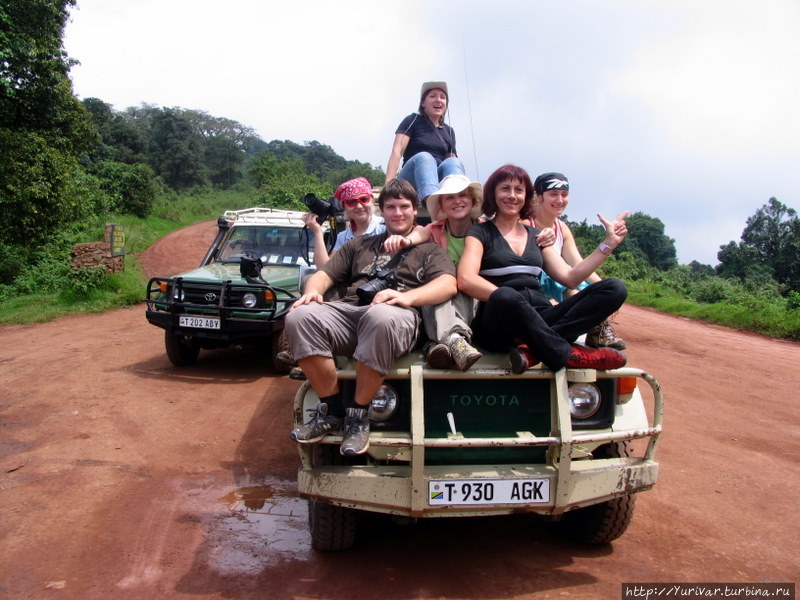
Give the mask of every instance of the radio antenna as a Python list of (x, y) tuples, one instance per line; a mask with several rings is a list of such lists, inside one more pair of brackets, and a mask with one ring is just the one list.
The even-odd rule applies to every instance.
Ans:
[(464, 37), (462, 35), (462, 48), (463, 54), (464, 72), (467, 100), (471, 136), (472, 140), (473, 156), (475, 164), (476, 179), (480, 182), (480, 177), (477, 158), (477, 152), (475, 142), (474, 125), (472, 116), (470, 95), (469, 91), (470, 87), (469, 86), (467, 65), (466, 56), (466, 49)]

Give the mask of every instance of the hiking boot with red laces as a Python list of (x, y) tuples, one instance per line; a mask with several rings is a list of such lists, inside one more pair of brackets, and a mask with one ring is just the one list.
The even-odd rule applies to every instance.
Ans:
[(600, 370), (610, 370), (623, 367), (626, 363), (626, 358), (624, 354), (612, 348), (591, 348), (573, 344), (571, 347), (571, 354), (566, 364), (567, 367), (576, 368), (584, 368)]
[(509, 354), (509, 358), (511, 363), (511, 371), (516, 374), (524, 373), (527, 370), (541, 361), (532, 354), (527, 345), (522, 344), (512, 349)]

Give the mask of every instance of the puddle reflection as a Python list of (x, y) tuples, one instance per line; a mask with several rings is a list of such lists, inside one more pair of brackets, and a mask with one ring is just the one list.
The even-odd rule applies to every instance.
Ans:
[(261, 485), (241, 488), (230, 491), (218, 498), (218, 502), (226, 506), (228, 511), (216, 515), (207, 525), (207, 566), (223, 575), (246, 574), (256, 575), (269, 565), (275, 565), (288, 560), (307, 560), (312, 552), (308, 526), (307, 502), (297, 497), (295, 482), (272, 480)]

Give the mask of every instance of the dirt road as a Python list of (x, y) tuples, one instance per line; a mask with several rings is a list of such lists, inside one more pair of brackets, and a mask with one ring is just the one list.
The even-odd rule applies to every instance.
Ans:
[[(387, 599), (620, 598), (621, 582), (784, 582), (798, 579), (800, 435), (797, 395), (800, 346), (626, 306), (619, 315), (619, 329), (629, 346), (629, 364), (652, 371), (663, 384), (667, 403), (666, 432), (660, 447), (661, 473), (657, 488), (640, 496), (633, 522), (625, 536), (605, 548), (585, 547), (564, 540), (545, 525), (524, 516), (491, 519), (447, 520), (375, 527), (348, 554), (315, 554), (308, 545), (305, 504), (296, 497), (294, 479), (299, 458), (288, 436), (295, 381), (270, 373), (263, 357), (235, 351), (205, 352), (195, 367), (176, 369), (165, 359), (162, 331), (146, 323), (143, 305), (97, 316), (69, 317), (42, 325), (0, 327), (0, 598), (122, 599), (201, 598)], [(197, 264), (214, 232), (213, 222), (173, 233), (141, 257), (149, 274), (168, 275)]]

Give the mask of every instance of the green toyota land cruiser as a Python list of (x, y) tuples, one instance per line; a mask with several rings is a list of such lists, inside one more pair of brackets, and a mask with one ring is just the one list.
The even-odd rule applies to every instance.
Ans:
[(163, 328), (167, 356), (174, 365), (183, 366), (195, 363), (201, 349), (215, 349), (238, 345), (253, 345), (271, 349), (275, 370), (286, 372), (286, 365), (276, 359), (284, 315), (297, 297), (303, 281), (313, 270), (314, 239), (304, 227), (301, 212), (264, 208), (251, 208), (238, 211), (228, 211), (218, 219), (218, 233), (198, 268), (172, 277), (153, 277), (148, 283), (146, 301), (146, 318), (152, 324)]

